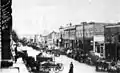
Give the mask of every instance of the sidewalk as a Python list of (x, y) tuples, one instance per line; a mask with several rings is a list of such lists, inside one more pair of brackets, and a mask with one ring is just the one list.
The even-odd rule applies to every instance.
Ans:
[[(19, 58), (16, 63), (13, 63), (13, 67), (9, 68), (6, 68), (0, 69), (0, 73), (29, 73), (29, 72), (26, 67), (22, 60), (22, 58)], [(18, 68), (19, 68), (19, 69), (18, 70)]]
[(19, 73), (29, 73), (29, 72), (26, 67), (22, 60), (22, 58), (19, 58), (17, 61), (17, 63), (15, 63), (14, 62), (13, 67), (19, 67)]

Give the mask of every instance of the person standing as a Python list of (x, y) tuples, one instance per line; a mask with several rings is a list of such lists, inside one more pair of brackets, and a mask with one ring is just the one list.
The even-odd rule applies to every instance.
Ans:
[(73, 73), (73, 69), (74, 67), (72, 62), (71, 61), (70, 66), (69, 73)]
[(15, 50), (15, 64), (17, 62), (18, 52), (17, 48), (17, 44), (16, 43)]

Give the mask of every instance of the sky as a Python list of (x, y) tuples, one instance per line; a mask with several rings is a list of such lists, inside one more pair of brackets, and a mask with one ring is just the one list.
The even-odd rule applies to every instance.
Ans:
[(65, 26), (65, 25), (70, 23), (70, 21), (73, 25), (76, 24), (80, 24), (80, 23), (85, 21), (88, 22), (92, 21), (95, 22), (103, 22), (112, 23), (120, 21), (120, 0), (12, 0), (12, 8), (13, 24), (13, 28), (20, 36), (23, 35), (43, 34), (47, 34), (53, 31), (59, 31), (59, 27), (61, 26)]

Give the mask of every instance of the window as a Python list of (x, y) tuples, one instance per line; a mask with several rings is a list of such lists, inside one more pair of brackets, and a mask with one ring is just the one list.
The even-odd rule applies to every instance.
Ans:
[(100, 53), (100, 46), (97, 46), (97, 53)]
[(103, 47), (101, 47), (101, 53), (103, 53)]

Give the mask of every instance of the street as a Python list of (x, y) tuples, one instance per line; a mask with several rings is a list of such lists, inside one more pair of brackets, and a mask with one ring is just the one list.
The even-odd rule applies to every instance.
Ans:
[[(76, 73), (89, 73), (87, 72), (92, 73), (108, 73), (106, 72), (96, 72), (95, 70), (95, 66), (90, 66), (86, 64), (82, 63), (80, 63), (77, 61), (75, 61), (75, 60), (68, 57), (64, 55), (59, 56), (61, 57), (55, 57), (55, 61), (58, 63), (62, 63), (64, 67), (63, 71), (58, 72), (61, 73), (68, 73), (69, 72), (70, 64), (72, 61), (74, 66), (73, 72)], [(34, 55), (38, 53), (39, 52), (33, 49), (33, 51), (31, 50), (28, 51), (28, 54), (32, 56), (33, 55), (35, 57)]]
[(55, 60), (57, 62), (63, 63), (64, 67), (64, 70), (61, 72), (59, 73), (68, 73), (69, 71), (70, 66), (69, 68), (70, 64), (70, 62), (73, 62), (74, 67), (73, 72), (76, 73), (89, 73), (87, 72), (92, 73), (108, 73), (106, 72), (96, 72), (95, 70), (95, 66), (89, 66), (83, 63), (80, 63), (72, 59), (67, 57), (68, 56), (61, 55), (60, 57), (56, 57)]

